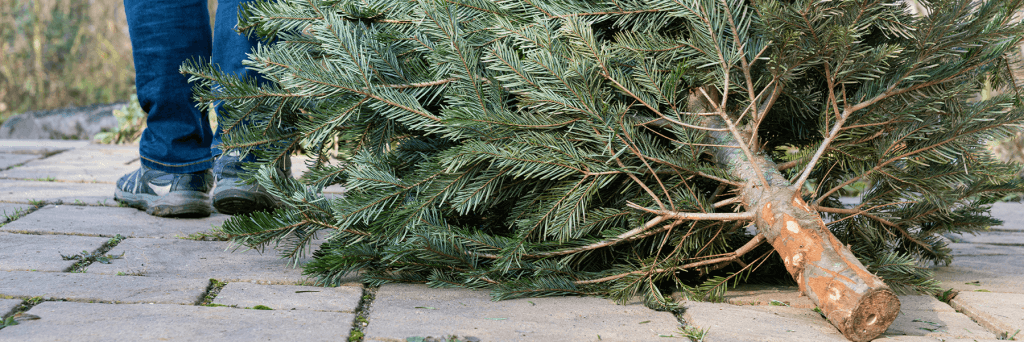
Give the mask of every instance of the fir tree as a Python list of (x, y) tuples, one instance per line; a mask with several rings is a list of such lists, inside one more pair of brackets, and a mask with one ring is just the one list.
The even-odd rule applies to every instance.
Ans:
[[(359, 270), (367, 283), (416, 282), (438, 287), (490, 288), (495, 299), (559, 295), (600, 295), (623, 301), (639, 295), (652, 307), (672, 308), (664, 293), (677, 288), (690, 300), (716, 299), (730, 281), (780, 274), (784, 268), (848, 339), (867, 340), (886, 330), (900, 308), (892, 291), (934, 291), (935, 283), (920, 262), (949, 263), (952, 257), (940, 234), (977, 231), (999, 222), (988, 215), (988, 204), (1020, 189), (1011, 168), (986, 154), (983, 142), (1009, 136), (1022, 121), (1015, 93), (974, 101), (986, 75), (1006, 78), (1006, 54), (1022, 39), (1022, 26), (1011, 23), (1024, 1), (933, 0), (922, 4), (930, 16), (912, 16), (903, 2), (892, 0), (389, 0), (277, 1), (247, 5), (240, 15), (240, 30), (275, 40), (251, 54), (247, 64), (274, 82), (260, 88), (254, 80), (232, 78), (203, 63), (189, 63), (181, 70), (195, 81), (201, 102), (224, 101), (229, 119), (221, 122), (227, 147), (262, 158), (255, 180), (288, 204), (286, 209), (230, 219), (223, 227), (238, 244), (258, 248), (271, 244), (296, 261), (319, 235), (328, 238), (303, 268), (325, 285), (335, 283), (345, 275)], [(313, 159), (308, 172), (297, 181), (272, 170), (299, 147)], [(324, 198), (321, 188), (339, 183), (350, 189), (344, 198)], [(859, 204), (843, 205), (839, 195), (861, 186)]]

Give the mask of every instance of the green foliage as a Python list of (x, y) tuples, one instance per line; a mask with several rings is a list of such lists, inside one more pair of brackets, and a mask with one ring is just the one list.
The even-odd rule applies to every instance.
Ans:
[(11, 317), (7, 317), (7, 318), (0, 321), (0, 329), (5, 328), (11, 326), (17, 325), (19, 324), (12, 315)]
[(694, 326), (687, 326), (680, 329), (683, 337), (688, 338), (692, 342), (703, 342), (707, 334), (710, 329), (702, 329), (698, 327)]
[(118, 122), (118, 125), (113, 131), (97, 133), (93, 139), (96, 142), (104, 144), (137, 144), (141, 139), (142, 132), (146, 127), (147, 112), (143, 111), (138, 101), (137, 96), (133, 94), (128, 104), (119, 109), (115, 109), (112, 113)]
[(210, 284), (208, 287), (206, 292), (203, 297), (199, 302), (198, 305), (203, 306), (215, 307), (218, 306), (224, 306), (224, 305), (212, 303), (215, 298), (219, 293), (227, 284), (227, 282), (223, 282), (216, 279), (210, 278)]
[[(303, 269), (321, 284), (338, 284), (346, 274), (360, 271), (366, 283), (413, 282), (438, 287), (490, 288), (495, 299), (560, 295), (602, 295), (624, 302), (639, 295), (650, 307), (673, 309), (664, 292), (677, 287), (688, 299), (717, 300), (730, 282), (786, 276), (771, 253), (730, 254), (752, 239), (744, 220), (724, 217), (749, 210), (729, 195), (759, 179), (739, 179), (734, 171), (759, 167), (752, 159), (797, 163), (781, 173), (802, 188), (805, 202), (822, 209), (833, 233), (870, 267), (898, 289), (934, 289), (917, 261), (949, 262), (951, 255), (939, 234), (976, 231), (999, 222), (988, 215), (988, 204), (1020, 188), (1010, 167), (984, 153), (983, 141), (1008, 137), (1023, 118), (1009, 95), (972, 103), (986, 76), (1000, 73), (1004, 57), (1021, 39), (1022, 29), (1010, 21), (1024, 0), (995, 1), (941, 0), (930, 1), (931, 17), (914, 17), (899, 3), (852, 0), (741, 1), (737, 0), (505, 1), (469, 0), (374, 1), (258, 1), (242, 8), (240, 29), (278, 42), (260, 47), (246, 63), (274, 83), (257, 87), (255, 80), (231, 77), (198, 60), (181, 68), (196, 83), (199, 103), (225, 100), (225, 147), (258, 156), (263, 162), (252, 177), (288, 205), (279, 211), (232, 217), (222, 227), (236, 243), (256, 248), (273, 246), (296, 262), (311, 242), (326, 234), (327, 240)], [(307, 172), (298, 181), (273, 171), (299, 145), (312, 158)], [(851, 208), (839, 202), (839, 190), (860, 182), (862, 203)], [(348, 188), (345, 198), (325, 198), (320, 190), (336, 183)], [(696, 219), (665, 219), (662, 212), (685, 213)]]
[(111, 264), (110, 259), (119, 259), (123, 258), (123, 254), (121, 255), (107, 255), (100, 253), (91, 253), (83, 250), (80, 254), (76, 254), (68, 255), (60, 254), (63, 260), (78, 260), (82, 262), (88, 263), (97, 262), (104, 264)]

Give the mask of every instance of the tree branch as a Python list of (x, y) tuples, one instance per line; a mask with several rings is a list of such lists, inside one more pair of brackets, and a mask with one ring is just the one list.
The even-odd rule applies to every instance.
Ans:
[(656, 210), (644, 207), (631, 202), (627, 201), (627, 207), (653, 214), (669, 219), (698, 220), (730, 221), (741, 220), (753, 220), (755, 216), (754, 212), (727, 213), (697, 213), (681, 212), (665, 210)]

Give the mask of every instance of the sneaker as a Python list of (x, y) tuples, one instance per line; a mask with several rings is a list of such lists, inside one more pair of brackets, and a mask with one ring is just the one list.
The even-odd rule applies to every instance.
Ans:
[(213, 191), (213, 206), (220, 213), (231, 215), (247, 214), (256, 211), (268, 211), (278, 208), (281, 203), (258, 184), (247, 184), (242, 180), (242, 176), (246, 171), (242, 169), (243, 162), (239, 161), (238, 154), (223, 154), (215, 160), (213, 170), (215, 178), (215, 187)]
[(164, 172), (141, 166), (139, 169), (123, 176), (118, 180), (115, 195), (115, 200), (141, 210), (145, 210), (148, 214), (163, 217), (205, 217), (211, 215), (210, 200), (208, 195), (212, 184), (212, 173), (208, 170), (195, 173), (178, 174)]

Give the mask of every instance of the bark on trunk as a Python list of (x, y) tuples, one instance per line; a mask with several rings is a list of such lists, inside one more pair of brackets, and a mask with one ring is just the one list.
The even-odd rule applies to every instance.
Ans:
[[(900, 309), (900, 302), (891, 289), (880, 279), (868, 271), (851, 252), (849, 246), (842, 245), (826, 227), (819, 213), (812, 209), (790, 188), (791, 184), (776, 168), (774, 163), (761, 155), (754, 155), (755, 160), (749, 161), (743, 152), (735, 148), (717, 148), (715, 152), (718, 164), (727, 168), (734, 176), (747, 181), (748, 186), (740, 190), (739, 196), (746, 208), (753, 210), (757, 213), (755, 223), (758, 230), (782, 257), (788, 271), (798, 283), (801, 291), (815, 303), (833, 325), (852, 341), (868, 341), (884, 332), (895, 319)], [(716, 145), (740, 145), (729, 132), (710, 132), (710, 137)], [(756, 173), (758, 169), (762, 170), (768, 185), (762, 186)]]

